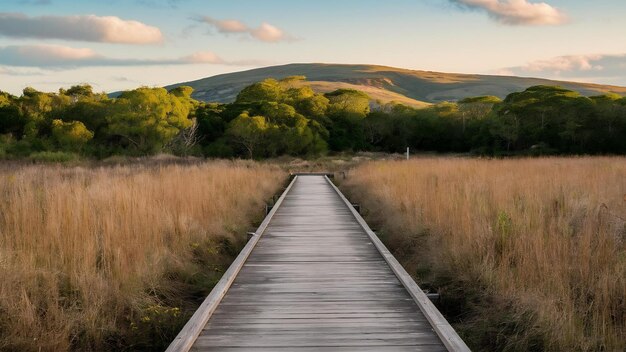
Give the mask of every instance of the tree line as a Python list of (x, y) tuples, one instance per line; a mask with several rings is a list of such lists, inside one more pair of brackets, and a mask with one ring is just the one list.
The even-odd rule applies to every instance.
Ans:
[(626, 154), (626, 98), (616, 95), (582, 96), (576, 92), (553, 86), (535, 86), (509, 95), (503, 100), (493, 96), (472, 97), (456, 102), (445, 102), (418, 109), (395, 103), (380, 104), (372, 101), (366, 93), (349, 89), (340, 89), (324, 94), (314, 92), (301, 75), (278, 80), (267, 79), (244, 88), (233, 103), (224, 104), (199, 102), (191, 97), (193, 88), (183, 86), (172, 89), (142, 87), (124, 92), (118, 98), (109, 98), (105, 93), (94, 93), (90, 85), (79, 85), (51, 94), (28, 88), (18, 97), (0, 91), (0, 157), (17, 158), (58, 153), (98, 158), (119, 155), (139, 156), (165, 152), (181, 155), (220, 157), (266, 158), (287, 155), (310, 157), (339, 151), (368, 151), (401, 152), (408, 147), (420, 151), (471, 153), (481, 155)]

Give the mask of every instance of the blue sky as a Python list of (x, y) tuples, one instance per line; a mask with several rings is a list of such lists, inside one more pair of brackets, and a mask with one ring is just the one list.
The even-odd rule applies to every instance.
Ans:
[(387, 65), (411, 69), (450, 72), (521, 75), (622, 85), (626, 85), (626, 42), (622, 39), (626, 31), (626, 2), (621, 0), (587, 1), (565, 0), (390, 0), (384, 1), (365, 0), (267, 1), (249, 0), (119, 0), (97, 1), (43, 0), (1, 0), (0, 8), (0, 89), (16, 94), (27, 86), (49, 91), (79, 83), (90, 83), (98, 90), (109, 91), (145, 85), (156, 86), (197, 79), (221, 73), (292, 62), (359, 63)]

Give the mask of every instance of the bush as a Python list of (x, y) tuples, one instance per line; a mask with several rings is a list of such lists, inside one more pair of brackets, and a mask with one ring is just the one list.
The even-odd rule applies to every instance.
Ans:
[(234, 157), (235, 153), (231, 146), (227, 143), (225, 139), (220, 139), (215, 142), (203, 148), (203, 152), (204, 156), (212, 158), (229, 158)]
[(43, 151), (39, 152), (31, 153), (29, 157), (30, 160), (38, 162), (51, 162), (62, 163), (80, 160), (80, 156), (74, 153), (63, 152), (59, 151)]
[(64, 122), (61, 120), (57, 119), (52, 121), (52, 134), (58, 144), (67, 149), (80, 150), (80, 148), (94, 137), (94, 133), (87, 129), (83, 123), (78, 121)]
[(9, 133), (9, 135), (0, 135), (0, 159), (3, 159), (7, 157), (7, 150), (12, 142), (12, 137)]
[(142, 309), (136, 318), (130, 322), (130, 331), (128, 335), (129, 340), (132, 340), (132, 349), (157, 350), (163, 350), (171, 343), (172, 336), (176, 336), (177, 332), (182, 328), (190, 317), (181, 313), (180, 308), (164, 306), (159, 304), (155, 304)]
[(542, 142), (532, 146), (524, 153), (530, 156), (558, 155), (558, 150), (550, 147), (547, 143)]

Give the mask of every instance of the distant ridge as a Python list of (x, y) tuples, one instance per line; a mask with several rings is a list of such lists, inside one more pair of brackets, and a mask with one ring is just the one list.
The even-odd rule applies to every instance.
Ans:
[(305, 75), (315, 91), (326, 92), (341, 88), (352, 88), (365, 91), (374, 99), (383, 103), (395, 101), (414, 106), (421, 106), (444, 101), (456, 101), (467, 97), (485, 95), (493, 95), (503, 98), (510, 93), (520, 91), (534, 85), (556, 85), (579, 92), (587, 96), (611, 93), (626, 95), (626, 87), (550, 80), (548, 79), (507, 76), (446, 73), (413, 70), (373, 65), (349, 65), (343, 64), (298, 63), (267, 67), (232, 73), (218, 75), (193, 81), (175, 84), (165, 87), (169, 89), (182, 85), (194, 87), (193, 97), (199, 100), (224, 103), (233, 101), (241, 89), (253, 83), (270, 77), (278, 79), (296, 75)]

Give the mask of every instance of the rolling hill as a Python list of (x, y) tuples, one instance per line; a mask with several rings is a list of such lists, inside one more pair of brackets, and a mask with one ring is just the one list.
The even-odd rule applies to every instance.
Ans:
[(412, 70), (382, 66), (369, 65), (315, 64), (291, 64), (261, 68), (238, 72), (218, 75), (198, 80), (170, 85), (168, 89), (187, 84), (195, 89), (193, 97), (199, 100), (215, 102), (233, 102), (241, 89), (253, 83), (270, 77), (278, 79), (296, 75), (305, 75), (313, 89), (320, 92), (326, 92), (341, 88), (353, 88), (367, 92), (373, 99), (384, 103), (394, 101), (417, 107), (423, 106), (443, 101), (456, 101), (467, 97), (483, 95), (493, 95), (503, 98), (510, 93), (523, 90), (533, 85), (558, 85), (581, 93), (588, 96), (606, 93), (626, 94), (626, 87), (549, 80), (547, 79), (489, 75), (445, 73)]

